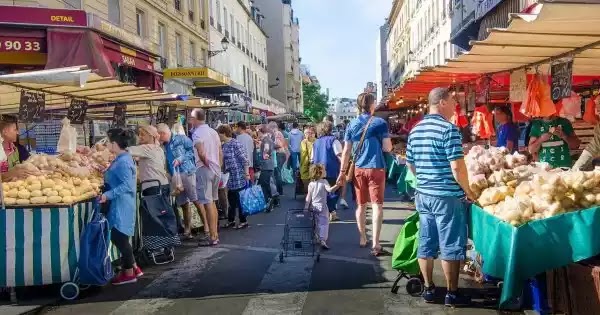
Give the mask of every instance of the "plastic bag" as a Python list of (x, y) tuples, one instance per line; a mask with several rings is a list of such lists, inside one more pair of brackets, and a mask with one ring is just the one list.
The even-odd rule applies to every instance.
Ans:
[(528, 87), (526, 96), (520, 109), (521, 113), (529, 117), (549, 117), (556, 114), (556, 108), (550, 96), (550, 87), (546, 80), (539, 74), (534, 76)]
[(282, 181), (285, 183), (289, 184), (293, 184), (294, 182), (293, 172), (291, 168), (287, 167), (283, 167), (281, 173)]
[(226, 188), (230, 175), (229, 173), (223, 173), (220, 178), (219, 187), (220, 188)]
[(263, 193), (262, 188), (258, 185), (252, 185), (247, 188), (239, 192), (240, 201), (242, 209), (242, 212), (246, 215), (253, 215), (262, 212), (267, 209), (267, 205)]
[(483, 106), (476, 107), (473, 116), (471, 123), (472, 125), (472, 129), (473, 133), (483, 139), (488, 139), (495, 135), (492, 115), (484, 104)]
[(580, 115), (581, 105), (581, 98), (578, 94), (571, 90), (571, 97), (560, 100), (560, 105), (556, 103), (557, 111), (560, 116), (568, 119), (573, 121)]
[(185, 190), (183, 184), (181, 176), (181, 174), (177, 168), (176, 168), (173, 175), (171, 179), (171, 193), (176, 196), (178, 195)]
[(59, 138), (57, 147), (57, 151), (60, 153), (70, 152), (75, 154), (77, 147), (77, 132), (75, 127), (71, 126), (69, 119), (65, 118), (62, 121), (62, 127)]
[(582, 119), (586, 122), (593, 125), (597, 124), (599, 120), (596, 111), (596, 101), (597, 97), (593, 97), (589, 99), (588, 99), (585, 105), (584, 115), (583, 115)]
[(186, 135), (185, 130), (183, 127), (184, 126), (180, 123), (178, 122), (174, 124), (171, 131), (172, 131), (172, 134), (177, 135)]

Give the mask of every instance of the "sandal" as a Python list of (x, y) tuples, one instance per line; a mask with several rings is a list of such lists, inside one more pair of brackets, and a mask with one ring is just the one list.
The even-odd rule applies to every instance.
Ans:
[(381, 246), (377, 248), (373, 248), (371, 251), (371, 255), (372, 255), (375, 257), (384, 256), (388, 256), (392, 254)]
[(235, 228), (236, 230), (243, 229), (247, 228), (248, 227), (248, 223), (246, 222), (242, 223), (241, 223), (236, 227)]
[(204, 239), (205, 240), (201, 240), (198, 244), (199, 247), (207, 247), (216, 246), (219, 244), (219, 240), (217, 238), (216, 240)]
[(181, 238), (183, 241), (192, 240), (194, 239), (194, 237), (191, 232), (189, 233), (185, 233), (181, 235)]
[(225, 224), (221, 227), (225, 229), (236, 227), (235, 226), (235, 222), (229, 222)]

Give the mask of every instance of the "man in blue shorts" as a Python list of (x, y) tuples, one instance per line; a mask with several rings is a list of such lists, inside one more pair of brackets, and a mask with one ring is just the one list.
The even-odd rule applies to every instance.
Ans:
[(470, 298), (457, 294), (460, 262), (465, 259), (467, 239), (467, 225), (466, 214), (467, 198), (473, 201), (473, 195), (469, 188), (467, 170), (463, 157), (462, 137), (458, 128), (449, 121), (455, 110), (456, 102), (445, 88), (434, 88), (429, 95), (429, 114), (410, 131), (407, 147), (407, 164), (417, 179), (416, 208), (420, 216), (418, 259), (421, 271), (424, 277), (426, 287), (423, 294), (424, 302), (433, 303), (435, 286), (432, 281), (434, 263), (439, 251), (448, 290), (445, 299), (445, 305), (453, 307), (470, 303)]

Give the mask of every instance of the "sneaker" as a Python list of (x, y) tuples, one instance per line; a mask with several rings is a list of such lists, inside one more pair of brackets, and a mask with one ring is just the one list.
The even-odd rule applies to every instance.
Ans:
[(471, 302), (471, 298), (467, 296), (462, 295), (457, 292), (448, 292), (445, 297), (445, 306), (452, 307), (469, 305)]
[(423, 290), (422, 296), (425, 302), (427, 303), (431, 303), (435, 302), (435, 285), (431, 285), (430, 287), (425, 287), (424, 292)]
[(330, 215), (330, 221), (339, 221), (340, 219), (338, 217), (336, 212), (334, 211), (335, 212), (331, 212)]
[(324, 250), (329, 250), (330, 248), (327, 244), (325, 240), (321, 240), (320, 243), (321, 248)]
[(345, 200), (346, 199), (340, 199), (339, 201), (339, 205), (345, 209), (348, 209), (349, 207), (349, 206)]
[(116, 286), (117, 286), (125, 284), (133, 283), (137, 282), (137, 278), (135, 274), (134, 274), (130, 276), (127, 275), (123, 272), (122, 272), (112, 280), (112, 284)]
[(136, 278), (142, 277), (144, 274), (142, 270), (139, 266), (136, 266), (134, 270), (134, 275), (135, 273)]

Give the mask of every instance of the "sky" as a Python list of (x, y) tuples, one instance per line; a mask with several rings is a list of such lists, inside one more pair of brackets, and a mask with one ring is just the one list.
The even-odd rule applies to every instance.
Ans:
[(299, 18), (300, 28), (300, 55), (302, 59), (302, 64), (308, 65), (312, 75), (317, 76), (323, 89), (330, 88), (330, 97), (346, 97), (355, 98), (364, 88), (369, 81), (375, 82), (376, 52), (376, 41), (379, 28), (387, 17), (392, 5), (392, 0), (296, 0), (292, 2), (295, 15)]

